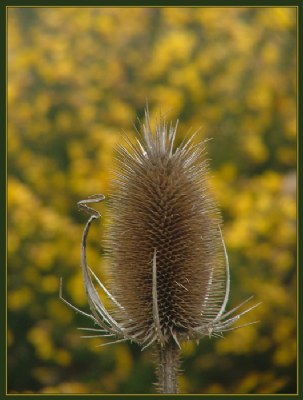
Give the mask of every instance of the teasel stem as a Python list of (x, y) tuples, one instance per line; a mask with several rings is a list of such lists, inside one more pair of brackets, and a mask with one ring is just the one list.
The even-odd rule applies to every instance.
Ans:
[(174, 340), (170, 339), (165, 345), (158, 344), (157, 351), (158, 360), (157, 371), (158, 381), (157, 385), (159, 393), (166, 394), (175, 394), (179, 393), (178, 384), (179, 367), (180, 359), (180, 349)]

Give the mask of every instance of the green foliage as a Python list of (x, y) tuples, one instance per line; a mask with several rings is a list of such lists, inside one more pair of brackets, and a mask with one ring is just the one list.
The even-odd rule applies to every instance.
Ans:
[[(132, 131), (132, 122), (141, 117), (148, 98), (152, 120), (161, 108), (168, 120), (180, 118), (179, 137), (199, 128), (198, 139), (213, 137), (209, 144), (214, 190), (225, 219), (224, 231), (230, 259), (232, 279), (230, 307), (252, 294), (263, 304), (243, 321), (260, 320), (259, 324), (227, 333), (224, 339), (204, 339), (198, 347), (192, 343), (183, 345), (184, 374), (181, 390), (188, 393), (296, 393), (296, 35), (296, 12), (293, 8), (10, 8), (8, 12), (8, 51), (9, 59), (8, 82), (8, 202), (9, 210), (8, 233), (8, 293), (9, 393), (152, 393), (154, 377), (151, 353), (131, 344), (97, 347), (104, 339), (81, 339), (76, 327), (92, 325), (58, 300), (59, 276), (63, 277), (65, 297), (78, 307), (87, 309), (80, 268), (80, 240), (85, 220), (76, 210), (76, 202), (94, 193), (109, 194), (115, 144), (121, 140), (121, 130)], [(89, 263), (105, 282), (106, 278), (101, 243), (102, 223), (90, 233)]]

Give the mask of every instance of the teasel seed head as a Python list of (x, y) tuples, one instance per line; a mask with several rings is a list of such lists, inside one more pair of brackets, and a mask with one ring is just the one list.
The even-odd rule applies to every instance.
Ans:
[(168, 127), (162, 118), (153, 134), (148, 113), (146, 110), (145, 123), (135, 145), (129, 141), (125, 146), (119, 145), (117, 176), (115, 180), (109, 205), (110, 220), (106, 235), (106, 244), (109, 251), (109, 264), (110, 288), (113, 295), (124, 308), (117, 310), (116, 317), (127, 329), (130, 336), (134, 336), (144, 344), (148, 338), (156, 338), (162, 343), (167, 342), (171, 336), (178, 340), (197, 338), (195, 329), (215, 318), (221, 307), (225, 291), (225, 272), (224, 255), (220, 233), (221, 216), (209, 188), (208, 164), (204, 142), (194, 145), (192, 136), (178, 147), (173, 148), (177, 125)]
[[(115, 342), (129, 340), (138, 343), (143, 349), (155, 342), (162, 348), (171, 348), (175, 345), (180, 347), (181, 341), (194, 339), (198, 340), (205, 336), (221, 336), (223, 332), (257, 322), (233, 326), (238, 319), (258, 305), (253, 305), (236, 315), (236, 311), (252, 298), (246, 300), (229, 311), (225, 312), (230, 290), (229, 264), (221, 227), (221, 216), (209, 186), (209, 171), (205, 142), (194, 143), (194, 135), (183, 141), (179, 146), (175, 146), (177, 124), (168, 126), (162, 117), (153, 132), (151, 126), (148, 109), (145, 111), (145, 123), (138, 134), (135, 145), (126, 135), (124, 145), (118, 146), (117, 169), (109, 204), (109, 218), (105, 235), (105, 242), (109, 264), (109, 291), (88, 266), (86, 260), (86, 241), (91, 223), (101, 215), (87, 204), (103, 201), (104, 195), (95, 195), (78, 203), (79, 209), (88, 213), (90, 217), (84, 229), (81, 247), (81, 264), (86, 292), (91, 311), (91, 315), (77, 309), (63, 298), (60, 285), (60, 298), (75, 310), (92, 319), (100, 328), (78, 328), (96, 332), (92, 337), (112, 336)], [(111, 301), (110, 312), (104, 305), (93, 283), (93, 278)]]

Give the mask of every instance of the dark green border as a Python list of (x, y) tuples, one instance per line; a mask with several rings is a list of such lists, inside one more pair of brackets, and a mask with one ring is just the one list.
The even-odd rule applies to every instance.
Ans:
[(60, 7), (69, 6), (81, 6), (85, 7), (94, 6), (125, 6), (123, 7), (132, 6), (142, 7), (145, 6), (155, 7), (168, 6), (182, 6), (186, 7), (195, 6), (253, 6), (283, 6), (287, 7), (300, 5), (300, 1), (296, 0), (283, 0), (285, 1), (277, 0), (246, 0), (242, 1), (236, 0), (232, 1), (228, 0), (173, 0), (127, 0), (108, 0), (104, 1), (100, 0), (89, 0), (85, 1), (77, 0), (31, 0), (26, 2), (23, 0), (0, 0), (0, 5), (11, 6), (28, 7), (47, 6), (51, 7), (62, 6)]
[(0, 255), (1, 259), (0, 264), (0, 294), (1, 298), (0, 305), (0, 314), (1, 318), (0, 327), (0, 355), (0, 398), (5, 389), (6, 381), (6, 237), (7, 239), (6, 230), (6, 153), (6, 82), (6, 28), (6, 22), (5, 9), (0, 2), (0, 211)]
[[(300, 237), (303, 185), (298, 185), (302, 176), (303, 163), (300, 157), (302, 146), (302, 119), (300, 115), (301, 104), (299, 95), (302, 91), (302, 80), (298, 73), (303, 70), (301, 54), (303, 39), (302, 28), (300, 24), (303, 19), (303, 3), (298, 0), (265, 0), (244, 0), (240, 1), (220, 0), (177, 0), (173, 1), (163, 0), (136, 1), (132, 0), (114, 0), (110, 1), (90, 0), (86, 1), (74, 0), (32, 0), (28, 1), (22, 0), (0, 0), (0, 122), (1, 126), (0, 131), (0, 205), (1, 209), (0, 222), (0, 255), (1, 259), (0, 278), (0, 292), (1, 300), (0, 305), (1, 327), (0, 332), (1, 336), (0, 347), (0, 399), (18, 399), (22, 397), (33, 399), (73, 398), (82, 399), (91, 399), (97, 396), (101, 398), (122, 398), (147, 399), (152, 397), (194, 399), (200, 398), (207, 399), (213, 399), (229, 397), (238, 399), (255, 397), (267, 399), (286, 398), (290, 399), (294, 398), (303, 399), (303, 379), (298, 380), (298, 395), (194, 395), (85, 395), (47, 395), (37, 394), (6, 395), (6, 268), (7, 230), (6, 226), (7, 214), (6, 210), (7, 190), (7, 140), (8, 134), (6, 128), (6, 39), (7, 32), (6, 19), (6, 7), (53, 7), (80, 6), (84, 7), (97, 6), (120, 6), (124, 7), (131, 6), (150, 6), (154, 7), (161, 6), (182, 6), (186, 7), (193, 6), (245, 6), (260, 7), (283, 6), (287, 7), (298, 6), (298, 69), (297, 73), (298, 79), (298, 147), (297, 180), (298, 228), (297, 232)], [(302, 310), (303, 289), (299, 290), (303, 272), (300, 263), (302, 259), (302, 246), (298, 245), (298, 308), (299, 332), (302, 332), (302, 321), (299, 310)], [(298, 341), (299, 366), (303, 366), (302, 347)]]
[(303, 32), (302, 28), (303, 14), (303, 6), (301, 4), (298, 10), (298, 33), (297, 54), (298, 58), (297, 67), (297, 78), (298, 80), (297, 85), (298, 89), (297, 96), (298, 128), (297, 151), (297, 243), (298, 247), (297, 251), (298, 279), (297, 287), (298, 293), (297, 292), (298, 305), (297, 309), (298, 329), (298, 372), (297, 370), (299, 398), (303, 398), (303, 380), (299, 378), (299, 371), (302, 370), (303, 359), (302, 350), (302, 342), (299, 341), (303, 331), (302, 326), (302, 320), (303, 322), (302, 313), (303, 308), (302, 305), (303, 300), (302, 283), (302, 243), (299, 241), (302, 223), (302, 216), (303, 186), (298, 183), (302, 181), (302, 173), (303, 163), (300, 154), (302, 154), (302, 146), (303, 142), (302, 137), (303, 134), (302, 129), (302, 98), (303, 88), (302, 73), (303, 67), (302, 54)]

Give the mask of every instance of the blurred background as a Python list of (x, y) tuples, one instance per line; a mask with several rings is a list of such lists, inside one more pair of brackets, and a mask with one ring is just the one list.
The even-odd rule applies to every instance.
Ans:
[[(78, 307), (88, 312), (80, 268), (80, 240), (86, 217), (77, 211), (76, 203), (91, 194), (100, 193), (109, 194), (115, 148), (123, 130), (133, 135), (133, 123), (142, 118), (147, 99), (153, 119), (161, 110), (170, 121), (179, 118), (179, 140), (190, 130), (200, 129), (197, 139), (213, 138), (207, 145), (211, 161), (213, 190), (222, 210), (226, 244), (230, 260), (232, 281), (229, 308), (253, 294), (262, 305), (243, 318), (243, 322), (260, 320), (259, 324), (226, 333), (224, 339), (204, 339), (198, 344), (183, 344), (181, 389), (182, 393), (296, 393), (296, 339), (296, 8), (253, 8), (9, 8), (8, 12), (8, 245), (8, 392), (13, 393), (155, 393), (152, 350), (141, 351), (135, 344), (122, 343), (98, 348), (106, 339), (82, 339), (78, 327), (93, 327), (90, 322), (58, 300), (59, 278), (63, 277), (64, 297)], [(106, 282), (102, 244), (102, 220), (90, 232), (88, 253), (89, 263), (101, 279)], [(103, 213), (106, 209), (106, 201), (98, 209)]]

